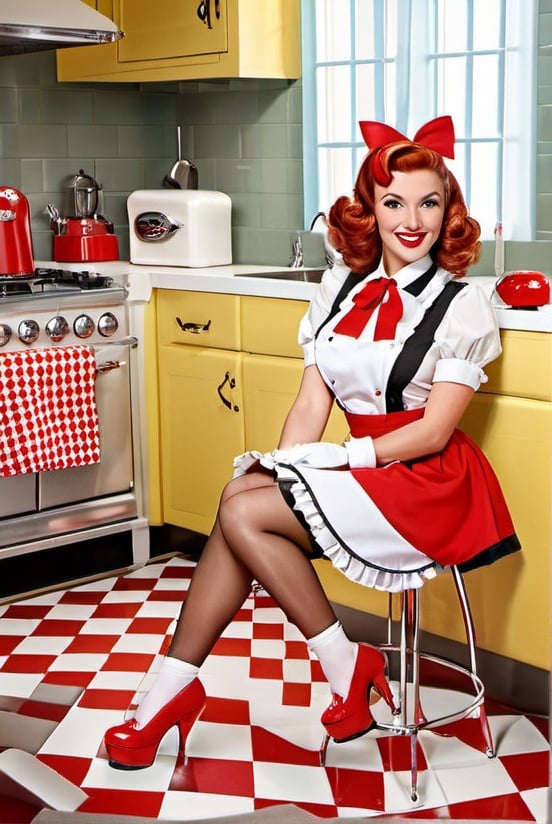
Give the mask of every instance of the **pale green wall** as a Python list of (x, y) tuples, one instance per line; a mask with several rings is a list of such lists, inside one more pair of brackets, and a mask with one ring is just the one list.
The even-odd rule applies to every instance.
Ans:
[[(295, 231), (303, 226), (301, 82), (240, 80), (165, 84), (57, 84), (54, 51), (0, 58), (0, 183), (22, 188), (31, 202), (35, 259), (51, 258), (51, 233), (45, 207), (49, 201), (63, 207), (63, 182), (82, 168), (103, 184), (105, 195), (104, 212), (116, 225), (122, 258), (128, 258), (128, 229), (125, 198), (136, 188), (161, 188), (163, 177), (176, 158), (176, 123), (182, 126), (183, 152), (198, 165), (200, 187), (225, 191), (232, 197), (233, 250), (235, 262), (287, 264)], [(533, 267), (552, 273), (552, 49), (540, 48), (538, 67), (537, 177), (537, 242), (506, 244), (506, 268)], [(539, 0), (539, 44), (552, 44), (552, 0)], [(475, 273), (493, 273), (492, 244), (486, 244), (483, 257)], [(314, 264), (322, 260), (319, 238), (315, 244), (304, 243), (312, 251), (306, 262)]]

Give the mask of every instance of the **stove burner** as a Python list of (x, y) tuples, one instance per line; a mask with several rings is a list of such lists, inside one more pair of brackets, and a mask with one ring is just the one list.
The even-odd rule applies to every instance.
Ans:
[(4, 275), (0, 275), (0, 298), (15, 295), (30, 295), (56, 291), (66, 291), (75, 292), (111, 288), (114, 283), (113, 278), (93, 272), (85, 271), (74, 272), (69, 270), (38, 268), (33, 275), (23, 277)]

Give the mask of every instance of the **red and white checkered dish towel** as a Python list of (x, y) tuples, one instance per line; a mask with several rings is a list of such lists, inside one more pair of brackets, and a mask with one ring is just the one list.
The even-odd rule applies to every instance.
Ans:
[(99, 423), (95, 397), (95, 382), (97, 370), (93, 349), (83, 345), (76, 345), (0, 353), (0, 477), (29, 473), (62, 469), (98, 463), (100, 459)]

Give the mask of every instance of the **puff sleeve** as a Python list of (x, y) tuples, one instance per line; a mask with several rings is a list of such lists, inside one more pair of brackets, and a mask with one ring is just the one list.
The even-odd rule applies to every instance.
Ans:
[(489, 299), (478, 284), (469, 283), (452, 302), (445, 318), (436, 331), (435, 342), (441, 355), (436, 364), (433, 382), (447, 381), (469, 385), (476, 391), (482, 383), (488, 382), (483, 367), (501, 354), (500, 334), (497, 320)]
[(305, 367), (315, 363), (314, 341), (316, 332), (330, 313), (334, 301), (340, 289), (350, 272), (349, 268), (341, 261), (337, 260), (334, 266), (326, 270), (309, 306), (307, 312), (300, 322), (298, 334), (298, 342), (303, 347), (305, 358)]

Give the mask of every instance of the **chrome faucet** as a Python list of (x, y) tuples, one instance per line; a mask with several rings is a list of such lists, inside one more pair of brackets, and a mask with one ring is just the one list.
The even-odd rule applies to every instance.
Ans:
[(297, 234), (295, 239), (292, 244), (292, 256), (289, 264), (291, 268), (299, 268), (303, 267), (304, 263), (304, 259), (302, 243), (301, 238), (299, 234)]

